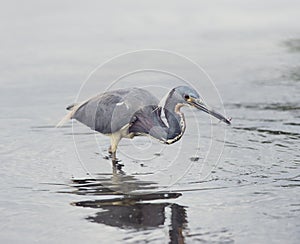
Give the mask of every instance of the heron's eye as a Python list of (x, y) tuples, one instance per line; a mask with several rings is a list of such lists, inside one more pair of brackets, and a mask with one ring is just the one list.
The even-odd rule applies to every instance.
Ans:
[(187, 100), (191, 97), (190, 96), (186, 94), (187, 95), (184, 95), (185, 100)]

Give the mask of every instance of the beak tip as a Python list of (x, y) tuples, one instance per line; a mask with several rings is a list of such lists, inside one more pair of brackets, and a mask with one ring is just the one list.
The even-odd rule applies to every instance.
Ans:
[(231, 117), (227, 119), (226, 120), (225, 122), (229, 125), (231, 125), (231, 122), (232, 118)]
[(193, 103), (192, 105), (196, 107), (196, 108), (201, 110), (215, 117), (221, 121), (222, 121), (227, 124), (230, 125), (231, 125), (231, 122), (232, 118), (227, 118), (220, 114), (212, 110), (211, 110), (204, 105), (200, 103)]

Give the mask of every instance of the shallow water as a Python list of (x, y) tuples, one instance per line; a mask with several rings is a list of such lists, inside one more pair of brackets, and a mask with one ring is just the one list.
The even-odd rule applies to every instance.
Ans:
[[(1, 102), (0, 189), (0, 243), (118, 243), (197, 243), (298, 243), (300, 236), (300, 192), (300, 121), (300, 42), (298, 2), (253, 1), (250, 6), (236, 1), (225, 1), (218, 4), (192, 2), (188, 5), (178, 2), (164, 2), (160, 8), (149, 3), (143, 7), (139, 2), (98, 4), (71, 4), (67, 2), (41, 4), (27, 1), (23, 6), (18, 3), (18, 9), (11, 1), (2, 9), (0, 25), (2, 30), (1, 73)], [(121, 141), (119, 156), (125, 165), (122, 171), (112, 172), (109, 160), (103, 159), (107, 154), (108, 138), (97, 135), (78, 123), (69, 123), (58, 129), (54, 127), (64, 114), (64, 108), (74, 101), (81, 84), (95, 67), (110, 58), (121, 53), (142, 48), (155, 48), (171, 50), (185, 55), (200, 64), (211, 76), (221, 95), (227, 116), (232, 117), (232, 126), (228, 127), (192, 110), (186, 109), (187, 130), (182, 140), (172, 146), (165, 146), (144, 138)], [(129, 64), (122, 59), (93, 76), (80, 95), (80, 99), (84, 99), (100, 91), (118, 76), (136, 65), (133, 59)], [(166, 88), (177, 83), (168, 74), (145, 72), (128, 77), (123, 85), (140, 86), (146, 82), (160, 83), (163, 77)], [(199, 85), (200, 91), (210, 104), (222, 109), (209, 85), (204, 82)], [(174, 60), (170, 65), (177, 73), (193, 79), (199, 76)], [(158, 67), (163, 67), (170, 58), (165, 55), (159, 62), (151, 55)], [(164, 90), (156, 89), (156, 94), (160, 98)], [(140, 64), (147, 66), (148, 59)]]

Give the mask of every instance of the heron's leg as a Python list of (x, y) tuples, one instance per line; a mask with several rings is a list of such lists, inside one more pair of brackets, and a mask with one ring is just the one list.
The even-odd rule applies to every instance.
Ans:
[(116, 151), (112, 151), (111, 155), (112, 159), (112, 163), (115, 164), (116, 164), (118, 160), (117, 159), (116, 155)]
[(124, 165), (120, 163), (116, 156), (116, 153), (119, 142), (120, 141), (122, 137), (121, 133), (118, 133), (118, 132), (111, 135), (111, 143), (110, 150), (111, 150), (112, 164), (114, 169), (116, 167), (119, 171)]
[(116, 156), (117, 147), (119, 142), (121, 138), (117, 133), (116, 135), (112, 135), (111, 138), (111, 143), (110, 148), (109, 148), (111, 153), (112, 161), (113, 166), (116, 166), (118, 162), (118, 160)]
[(116, 147), (114, 151), (114, 147), (111, 148), (113, 148), (112, 151), (112, 155), (111, 153), (112, 157), (112, 161), (113, 169), (116, 169), (121, 170), (124, 165), (118, 162), (121, 162), (117, 159), (116, 154)]
[(111, 148), (113, 147), (109, 146), (108, 151), (109, 155), (112, 156), (112, 149)]

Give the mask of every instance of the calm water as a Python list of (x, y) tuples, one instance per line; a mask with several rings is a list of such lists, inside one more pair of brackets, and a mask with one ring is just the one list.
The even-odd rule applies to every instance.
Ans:
[[(218, 4), (196, 1), (189, 4), (165, 0), (160, 6), (148, 3), (143, 6), (137, 1), (100, 4), (96, 2), (76, 4), (66, 1), (42, 3), (34, 1), (20, 3), (8, 2), (1, 9), (1, 81), (1, 105), (0, 184), (0, 239), (1, 243), (180, 243), (298, 243), (300, 238), (300, 58), (299, 1), (255, 1), (248, 4), (235, 1), (224, 1)], [(118, 54), (145, 48), (165, 49), (183, 54), (201, 65), (210, 74), (222, 97), (226, 114), (232, 118), (232, 127), (213, 121), (211, 126), (208, 116), (186, 109), (187, 130), (182, 141), (167, 147), (144, 138), (122, 141), (119, 156), (125, 165), (123, 172), (112, 172), (109, 161), (104, 159), (109, 141), (106, 137), (98, 136), (76, 122), (72, 133), (71, 122), (58, 129), (53, 127), (65, 113), (64, 108), (74, 101), (82, 83), (97, 65)], [(147, 65), (148, 56), (143, 59), (117, 62), (91, 77), (91, 81), (82, 91), (79, 99), (84, 99), (100, 91), (136, 63)], [(171, 87), (177, 83), (167, 74), (144, 72), (125, 78), (130, 86), (140, 86), (152, 82), (163, 82), (164, 86)], [(209, 103), (222, 110), (204, 79), (199, 85), (199, 90)], [(175, 61), (167, 63), (179, 74), (189, 74), (194, 79), (201, 78), (197, 72), (189, 72), (187, 67)], [(153, 63), (162, 68), (169, 59), (165, 58)], [(224, 141), (224, 150), (220, 160), (216, 163)], [(161, 91), (157, 88), (156, 95), (161, 98)], [(204, 161), (209, 150), (213, 153)], [(211, 139), (211, 128), (216, 132)], [(208, 147), (212, 141), (214, 146), (213, 150)]]

